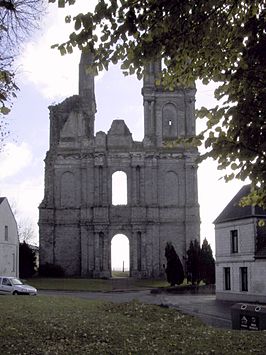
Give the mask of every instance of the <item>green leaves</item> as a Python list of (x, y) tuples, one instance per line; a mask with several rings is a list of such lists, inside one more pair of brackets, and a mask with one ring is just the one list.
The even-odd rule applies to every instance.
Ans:
[(15, 75), (17, 71), (17, 67), (14, 67), (15, 59), (19, 53), (21, 46), (37, 27), (44, 10), (44, 1), (40, 0), (25, 0), (21, 1), (18, 0), (14, 1), (1, 1), (0, 4), (1, 11), (0, 26), (0, 46), (1, 50), (0, 59), (0, 145), (9, 133), (7, 129), (7, 124), (4, 117), (10, 112), (14, 98), (16, 98), (16, 92), (19, 90), (15, 82)]
[(70, 23), (71, 21), (71, 16), (69, 15), (65, 17), (65, 21), (66, 23)]
[(232, 163), (230, 167), (231, 167), (232, 170), (235, 170), (239, 168), (239, 165), (235, 163)]
[[(17, 97), (16, 96), (16, 92), (18, 88), (14, 80), (14, 73), (8, 70), (5, 69), (1, 70), (0, 68), (0, 120), (2, 115), (6, 116), (10, 112), (12, 104), (12, 100)], [(2, 122), (0, 122), (0, 143), (6, 135), (6, 126), (7, 125)]]
[(64, 8), (65, 6), (65, 0), (58, 0), (58, 7)]
[(76, 31), (80, 30), (82, 23), (80, 16), (76, 16), (75, 18), (75, 22), (74, 27)]
[(66, 54), (67, 52), (65, 47), (63, 46), (58, 46), (58, 48), (60, 52), (60, 53), (62, 56)]
[[(76, 0), (58, 0), (58, 7), (60, 8), (64, 8), (66, 4), (72, 5), (75, 4)], [(48, 0), (49, 3), (53, 3), (57, 0)]]
[(10, 112), (10, 108), (6, 107), (7, 106), (2, 106), (0, 109), (0, 113), (4, 115), (6, 115)]

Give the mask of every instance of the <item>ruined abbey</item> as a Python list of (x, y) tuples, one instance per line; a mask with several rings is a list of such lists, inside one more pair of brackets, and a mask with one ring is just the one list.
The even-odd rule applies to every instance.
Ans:
[[(45, 159), (45, 189), (44, 198), (39, 208), (40, 254), (40, 266), (48, 263), (60, 265), (68, 276), (80, 276), (90, 278), (111, 277), (111, 241), (116, 234), (124, 234), (129, 239), (130, 261), (130, 276), (142, 278), (156, 278), (164, 275), (165, 246), (168, 241), (172, 242), (182, 262), (184, 262), (190, 240), (199, 239), (199, 211), (197, 187), (197, 149), (178, 144), (170, 145), (165, 143), (184, 137), (192, 137), (195, 133), (195, 89), (178, 88), (173, 91), (168, 91), (156, 85), (155, 80), (161, 70), (160, 62), (153, 63), (146, 67), (142, 92), (144, 109), (144, 137), (142, 142), (134, 141), (131, 133), (123, 120), (114, 120), (108, 132), (94, 132), (94, 125), (96, 110), (94, 83), (94, 77), (86, 73), (86, 68), (93, 59), (91, 55), (83, 53), (81, 57), (79, 77), (79, 94), (69, 98), (57, 105), (49, 107), (50, 113), (50, 146)], [(112, 184), (113, 174), (119, 171), (126, 174), (127, 188), (127, 202), (123, 205), (115, 205), (112, 200)]]

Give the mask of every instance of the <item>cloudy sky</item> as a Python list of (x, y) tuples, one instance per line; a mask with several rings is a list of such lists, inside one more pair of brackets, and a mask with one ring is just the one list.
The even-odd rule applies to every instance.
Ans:
[[(3, 151), (0, 154), (0, 195), (7, 197), (11, 205), (15, 208), (18, 221), (26, 220), (33, 225), (35, 232), (35, 243), (38, 243), (38, 206), (43, 198), (44, 166), (43, 161), (49, 145), (49, 120), (47, 107), (52, 104), (60, 102), (65, 98), (78, 93), (78, 74), (79, 52), (61, 57), (57, 50), (49, 49), (51, 45), (67, 39), (67, 35), (71, 30), (71, 25), (65, 24), (64, 19), (66, 14), (73, 14), (86, 9), (88, 2), (92, 8), (94, 1), (87, 2), (79, 1), (78, 6), (59, 9), (53, 4), (48, 6), (48, 10), (40, 25), (40, 30), (25, 44), (17, 61), (17, 80), (20, 90), (12, 111), (8, 118), (10, 133)], [(110, 127), (112, 120), (117, 118), (124, 119), (135, 139), (140, 141), (143, 137), (143, 112), (141, 90), (142, 83), (134, 77), (124, 77), (118, 67), (113, 67), (96, 78), (96, 98), (97, 102), (96, 131), (102, 130), (107, 131)], [(217, 171), (215, 162), (208, 161), (201, 164), (199, 168), (199, 201), (201, 209), (201, 238), (207, 237), (214, 250), (214, 230), (212, 222), (243, 184), (236, 181), (226, 184), (223, 180), (219, 180), (223, 173)], [(207, 87), (199, 85), (195, 103), (199, 109), (202, 105), (211, 107), (214, 102), (212, 85)]]

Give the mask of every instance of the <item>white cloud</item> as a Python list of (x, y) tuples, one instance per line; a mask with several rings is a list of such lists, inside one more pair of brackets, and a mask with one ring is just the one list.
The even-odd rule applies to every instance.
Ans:
[(97, 2), (95, 0), (89, 2), (78, 2), (73, 6), (66, 7), (65, 9), (59, 9), (53, 4), (49, 6), (49, 11), (41, 25), (42, 35), (26, 44), (18, 63), (25, 78), (35, 85), (38, 90), (47, 98), (55, 100), (78, 93), (78, 66), (80, 55), (80, 50), (75, 50), (72, 54), (61, 56), (57, 49), (51, 49), (51, 45), (64, 42), (68, 39), (68, 35), (73, 31), (73, 24), (65, 24), (65, 16), (71, 14), (73, 18), (77, 13), (92, 11)]
[(32, 153), (30, 148), (28, 144), (24, 142), (20, 143), (22, 144), (17, 145), (13, 143), (7, 143), (0, 155), (0, 167), (1, 165), (0, 174), (0, 180), (4, 179), (8, 177), (11, 177), (17, 174), (31, 163), (32, 159)]
[(244, 182), (238, 180), (234, 180), (227, 183), (222, 178), (226, 171), (217, 170), (217, 163), (210, 159), (199, 164), (198, 175), (199, 196), (201, 224), (201, 240), (207, 238), (212, 247), (213, 252), (215, 249), (215, 235), (213, 222), (236, 194), (244, 184)]
[[(44, 189), (44, 179), (42, 175), (37, 176), (39, 177), (25, 179), (22, 183), (17, 186), (17, 206), (20, 217), (25, 219), (30, 218), (36, 223), (38, 220), (38, 207), (43, 199)], [(37, 229), (37, 224), (36, 227)]]
[(57, 27), (54, 23), (45, 33), (37, 43), (30, 42), (26, 45), (23, 53), (20, 59), (23, 72), (23, 74), (29, 81), (33, 83), (40, 92), (47, 98), (59, 98), (63, 96), (69, 96), (77, 93), (78, 84), (77, 81), (79, 53), (77, 51), (71, 55), (60, 56), (58, 49), (51, 49), (51, 46), (54, 42), (54, 35), (57, 31)]
[(7, 181), (5, 183), (1, 183), (0, 188), (0, 195), (7, 197), (8, 200), (15, 215), (17, 222), (22, 221), (29, 221), (33, 228), (34, 232), (34, 238), (33, 242), (38, 244), (38, 207), (41, 202), (43, 197), (44, 185), (44, 180), (42, 175), (35, 177), (29, 177), (15, 183)]

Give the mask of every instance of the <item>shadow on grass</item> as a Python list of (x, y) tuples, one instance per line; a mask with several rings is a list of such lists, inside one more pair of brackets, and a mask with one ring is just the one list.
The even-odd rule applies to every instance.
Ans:
[(165, 287), (169, 284), (164, 280), (156, 280), (136, 279), (129, 277), (122, 277), (120, 272), (116, 277), (109, 279), (95, 279), (73, 278), (36, 278), (28, 279), (26, 282), (35, 287), (39, 290), (51, 290), (74, 291), (101, 291), (105, 292), (119, 289), (123, 290), (146, 289), (162, 287)]

